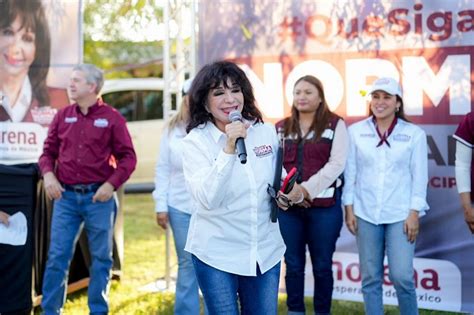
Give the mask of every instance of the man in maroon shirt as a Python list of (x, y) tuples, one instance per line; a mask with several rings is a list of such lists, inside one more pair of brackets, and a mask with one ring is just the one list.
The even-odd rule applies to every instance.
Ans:
[(112, 195), (130, 176), (136, 165), (136, 157), (125, 120), (116, 110), (97, 98), (103, 83), (103, 72), (91, 64), (82, 64), (73, 69), (68, 89), (70, 97), (75, 103), (60, 110), (54, 118), (49, 130), (39, 162), (47, 195), (54, 200), (50, 245), (43, 285), (42, 308), (46, 314), (59, 314), (65, 301), (68, 270), (80, 229), (83, 225), (86, 230), (92, 261), (90, 268), (90, 281), (88, 291), (90, 314), (108, 314), (107, 298), (112, 260), (113, 229), (116, 207)]

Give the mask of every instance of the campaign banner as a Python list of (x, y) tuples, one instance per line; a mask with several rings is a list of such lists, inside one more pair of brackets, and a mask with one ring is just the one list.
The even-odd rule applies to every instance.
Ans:
[[(398, 1), (335, 1), (313, 0), (277, 1), (225, 0), (210, 1), (202, 0), (199, 6), (199, 61), (201, 65), (217, 60), (228, 59), (238, 62), (251, 80), (259, 107), (267, 120), (274, 122), (290, 114), (293, 85), (299, 77), (308, 74), (318, 77), (323, 83), (330, 108), (343, 117), (348, 125), (368, 116), (367, 89), (377, 77), (388, 76), (397, 79), (402, 85), (405, 111), (409, 119), (424, 129), (427, 135), (429, 168), (428, 199), (430, 210), (420, 220), (420, 233), (417, 240), (415, 266), (419, 307), (427, 309), (474, 312), (474, 238), (465, 224), (454, 177), (455, 143), (452, 135), (464, 115), (472, 110), (474, 93), (472, 88), (474, 56), (474, 9), (470, 0)], [(354, 236), (344, 227), (339, 238), (334, 262), (335, 284), (333, 295), (335, 299), (362, 301), (358, 271), (357, 247)], [(393, 287), (387, 282), (384, 286), (384, 303), (396, 304)], [(307, 294), (311, 295), (312, 285), (306, 282)], [(312, 275), (309, 267), (307, 274)]]
[(37, 160), (42, 151), (43, 143), (46, 137), (45, 127), (42, 127), (40, 124), (25, 122), (23, 123), (0, 123), (0, 159), (11, 161), (30, 160), (32, 161)]
[(0, 115), (0, 164), (10, 165), (37, 162), (42, 150), (44, 140), (47, 134), (47, 129), (58, 109), (69, 104), (66, 89), (72, 67), (82, 61), (82, 21), (80, 0), (32, 0), (28, 1), (0, 0)]
[[(453, 263), (446, 260), (438, 259), (414, 258), (415, 279), (415, 283), (417, 294), (418, 307), (425, 309), (443, 310), (459, 312), (461, 309), (461, 273), (458, 267)], [(336, 252), (333, 259), (333, 274), (335, 282), (333, 294), (334, 299), (363, 302), (361, 287), (361, 279), (358, 255), (354, 253)], [(398, 305), (395, 289), (388, 276), (388, 268), (386, 257), (384, 263), (383, 292), (383, 296), (384, 304), (391, 305)], [(305, 283), (307, 289), (312, 288), (314, 283), (311, 270), (307, 267), (305, 271), (306, 275)], [(312, 290), (307, 290), (305, 294), (312, 295)]]

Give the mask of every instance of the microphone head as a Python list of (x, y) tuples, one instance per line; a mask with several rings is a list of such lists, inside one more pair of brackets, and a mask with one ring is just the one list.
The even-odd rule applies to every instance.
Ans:
[(241, 112), (237, 110), (234, 110), (229, 113), (228, 118), (230, 122), (238, 121), (242, 121), (242, 117)]

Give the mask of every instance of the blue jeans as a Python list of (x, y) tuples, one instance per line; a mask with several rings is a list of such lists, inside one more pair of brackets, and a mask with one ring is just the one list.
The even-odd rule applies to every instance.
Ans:
[(200, 286), (210, 315), (239, 315), (238, 297), (240, 304), (241, 314), (246, 315), (254, 314), (259, 315), (263, 314), (268, 315), (277, 314), (279, 277), (280, 271), (280, 262), (262, 275), (257, 265), (257, 276), (242, 276), (222, 271), (212, 267), (199, 260), (196, 256), (192, 255), (192, 259), (198, 280)]
[(70, 191), (64, 191), (60, 199), (54, 202), (49, 250), (42, 290), (43, 295), (42, 308), (46, 315), (53, 314), (59, 314), (66, 298), (68, 271), (80, 230), (84, 226), (88, 239), (88, 243), (92, 261), (89, 271), (90, 279), (88, 290), (88, 306), (91, 314), (108, 314), (107, 300), (109, 288), (110, 271), (113, 263), (112, 255), (113, 229), (116, 211), (116, 206), (113, 198), (106, 202), (100, 202), (92, 203), (93, 192), (83, 194)]
[(332, 259), (343, 222), (339, 192), (335, 205), (327, 208), (318, 207), (312, 208), (291, 208), (286, 211), (280, 211), (279, 216), (280, 229), (287, 248), (285, 254), (286, 272), (285, 279), (286, 285), (288, 314), (305, 314), (304, 293), (304, 287), (306, 252), (306, 245), (311, 257), (314, 281), (314, 290), (313, 301), (315, 314), (330, 314), (333, 286)]
[(362, 289), (364, 300), (366, 314), (375, 315), (383, 315), (383, 289), (382, 289), (384, 269), (383, 263), (385, 252), (386, 251), (389, 269), (389, 277), (395, 288), (399, 305), (400, 313), (404, 315), (418, 314), (417, 299), (415, 287), (413, 263), (415, 247), (415, 243), (411, 243), (407, 240), (407, 236), (403, 230), (404, 221), (388, 224), (375, 225), (357, 217), (358, 230), (357, 233), (357, 240), (362, 280)]
[[(194, 271), (193, 264), (190, 253), (184, 251), (191, 215), (169, 206), (168, 207), (168, 211), (169, 219), (173, 234), (176, 252), (178, 259), (178, 272), (176, 288), (174, 314), (177, 315), (186, 315), (195, 314), (199, 315), (200, 302), (199, 301), (199, 288), (196, 276)], [(205, 308), (203, 313), (207, 314), (207, 309)]]

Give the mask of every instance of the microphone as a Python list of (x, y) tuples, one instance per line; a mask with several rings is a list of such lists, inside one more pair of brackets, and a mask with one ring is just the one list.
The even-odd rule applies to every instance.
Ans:
[[(237, 154), (240, 160), (241, 164), (245, 164), (247, 161), (247, 155), (245, 143), (243, 138), (241, 137), (240, 137), (236, 139), (236, 146)], [(241, 113), (237, 110), (235, 110), (230, 112), (228, 117), (230, 122), (238, 121), (242, 122), (242, 117)]]

